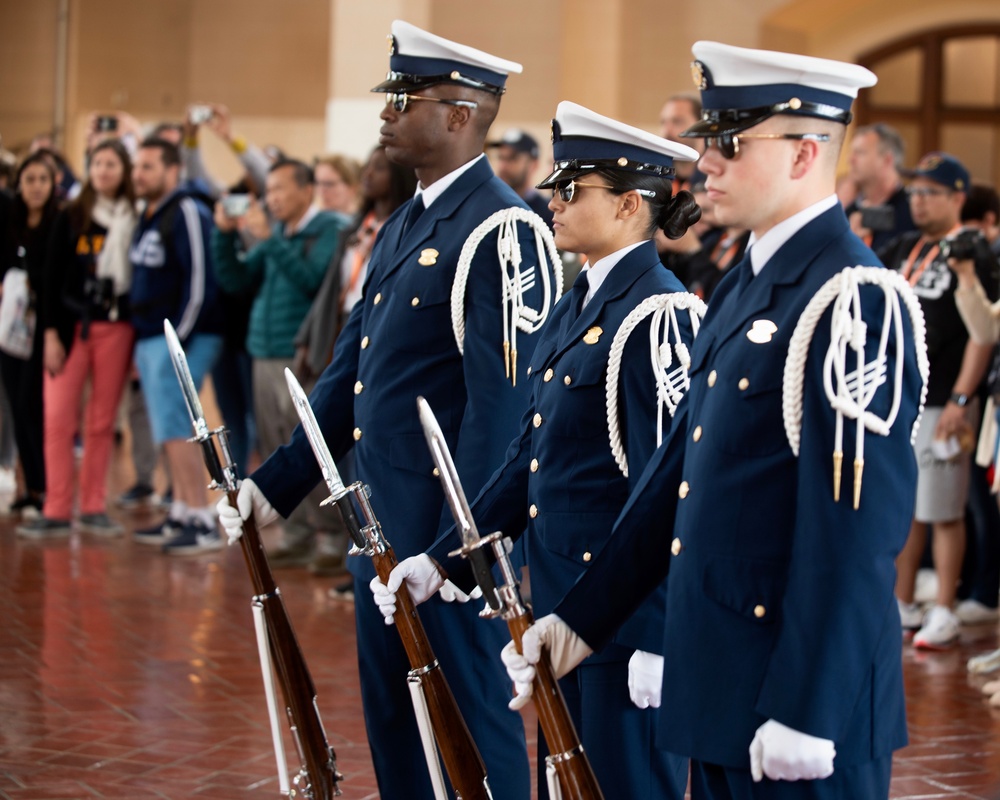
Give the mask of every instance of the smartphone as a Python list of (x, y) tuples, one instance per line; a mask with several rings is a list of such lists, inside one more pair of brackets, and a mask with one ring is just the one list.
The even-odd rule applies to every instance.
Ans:
[(240, 217), (246, 214), (250, 206), (250, 194), (230, 194), (222, 197), (221, 200), (224, 212), (227, 217), (233, 218)]
[(192, 105), (189, 109), (189, 118), (192, 123), (196, 125), (200, 125), (209, 121), (214, 115), (213, 109), (207, 105)]
[(102, 115), (97, 117), (96, 128), (98, 132), (113, 132), (117, 131), (118, 125), (118, 120), (116, 116), (112, 115)]
[(887, 205), (879, 205), (875, 206), (861, 207), (861, 226), (866, 229), (875, 232), (882, 232), (894, 230), (895, 224), (895, 216), (894, 207)]

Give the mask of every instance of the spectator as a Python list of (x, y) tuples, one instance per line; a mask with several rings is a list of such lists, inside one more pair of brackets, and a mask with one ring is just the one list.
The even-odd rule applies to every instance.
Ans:
[(314, 166), (317, 202), (321, 209), (337, 213), (349, 219), (357, 213), (359, 206), (359, 195), (361, 175), (361, 166), (356, 160), (342, 155), (332, 154), (319, 157)]
[(915, 226), (900, 173), (905, 152), (903, 139), (894, 128), (881, 123), (858, 128), (852, 139), (849, 160), (849, 175), (857, 190), (857, 195), (845, 208), (853, 231), (867, 244), (878, 252), (903, 233), (914, 230)]
[(57, 168), (50, 156), (44, 151), (31, 154), (20, 165), (15, 179), (16, 192), (6, 230), (0, 272), (1, 279), (11, 265), (26, 269), (36, 315), (33, 349), (27, 361), (0, 351), (0, 373), (10, 402), (16, 441), (25, 483), (25, 492), (11, 504), (10, 510), (30, 519), (41, 513), (46, 485), (43, 448), (43, 391), (42, 387), (43, 321), (36, 318), (44, 300), (42, 293), (44, 268), (52, 225), (58, 208), (56, 190)]
[(961, 220), (963, 225), (975, 227), (982, 231), (994, 254), (1000, 257), (1000, 195), (994, 187), (978, 184), (974, 184), (969, 191), (961, 213)]
[(693, 187), (692, 192), (696, 201), (702, 212), (701, 220), (692, 228), (701, 241), (702, 249), (689, 268), (689, 290), (708, 302), (725, 273), (742, 259), (750, 234), (748, 230), (735, 226), (726, 227), (721, 225), (715, 213), (714, 204), (709, 197), (703, 182), (698, 182)]
[(196, 181), (199, 188), (214, 199), (218, 199), (224, 188), (208, 172), (204, 164), (199, 143), (199, 131), (202, 126), (206, 127), (227, 145), (243, 166), (245, 173), (246, 191), (258, 195), (262, 192), (272, 160), (264, 151), (241, 136), (233, 133), (230, 110), (222, 104), (195, 104), (188, 108), (184, 124), (181, 128), (182, 136), (177, 143), (181, 148), (184, 178), (189, 181)]
[[(313, 207), (315, 179), (312, 170), (301, 161), (287, 160), (273, 164), (267, 178), (266, 204), (276, 223), (269, 225), (263, 209), (255, 202), (239, 221), (227, 216), (221, 203), (216, 206), (215, 218), (217, 227), (211, 242), (220, 286), (231, 293), (258, 287), (251, 311), (246, 347), (252, 359), (253, 402), (257, 427), (257, 441), (261, 454), (266, 457), (288, 439), (299, 422), (282, 371), (294, 364), (295, 351), (294, 338), (322, 282), (344, 226), (341, 216)], [(339, 523), (335, 512), (318, 504), (327, 495), (318, 487), (311, 502), (300, 505), (284, 524), (282, 545), (270, 558), (273, 567), (303, 565), (313, 560), (313, 542), (318, 527), (328, 530)], [(258, 242), (241, 260), (239, 245), (239, 228), (247, 230)]]
[(24, 524), (42, 535), (68, 534), (73, 508), (75, 458), (73, 454), (80, 405), (88, 379), (91, 387), (84, 410), (83, 461), (80, 467), (79, 529), (101, 535), (120, 535), (123, 528), (106, 514), (106, 480), (113, 442), (116, 413), (126, 375), (131, 363), (134, 334), (129, 318), (128, 296), (132, 272), (127, 253), (136, 222), (135, 203), (128, 152), (118, 139), (109, 139), (98, 144), (90, 154), (87, 180), (78, 198), (55, 219), (43, 287), (44, 353), (45, 462), (48, 490), (41, 518)]
[[(919, 230), (902, 235), (882, 256), (887, 267), (899, 270), (919, 298), (926, 322), (930, 376), (925, 409), (915, 445), (919, 471), (914, 517), (907, 543), (897, 560), (897, 595), (903, 627), (907, 630), (917, 629), (913, 646), (928, 649), (948, 648), (958, 636), (959, 621), (953, 610), (966, 541), (965, 509), (969, 491), (971, 438), (979, 412), (976, 392), (988, 364), (991, 348), (970, 340), (955, 303), (956, 282), (940, 243), (960, 230), (959, 217), (969, 183), (968, 171), (955, 157), (944, 153), (929, 153), (919, 163), (907, 189), (912, 217)], [(924, 550), (928, 525), (933, 526), (933, 554), (938, 583), (936, 602), (925, 616), (914, 602), (915, 577)], [(997, 297), (997, 279), (994, 258), (976, 258), (976, 272), (991, 299)]]
[[(17, 454), (15, 446), (13, 417), (9, 401), (1, 379), (0, 381), (0, 492), (3, 496), (3, 500), (0, 504), (3, 513), (8, 513), (12, 495), (17, 491), (17, 484), (15, 467)], [(11, 197), (0, 183), (0, 255), (6, 257), (4, 242), (10, 221), (13, 202)], [(0, 150), (0, 168), (6, 163), (3, 158), (4, 151)], [(10, 184), (14, 183), (15, 168), (10, 174)]]
[(533, 177), (538, 167), (539, 155), (539, 146), (534, 138), (520, 129), (508, 129), (499, 140), (487, 144), (488, 148), (496, 149), (496, 175), (515, 191), (533, 212), (539, 215), (551, 229), (553, 214), (548, 205), (550, 198), (540, 194), (535, 187)]
[(137, 196), (147, 202), (133, 238), (129, 256), (134, 269), (130, 300), (137, 340), (135, 356), (155, 442), (162, 446), (173, 482), (174, 498), (165, 524), (134, 532), (135, 541), (162, 544), (165, 552), (172, 555), (195, 554), (222, 548), (222, 542), (215, 527), (214, 516), (208, 504), (205, 474), (200, 450), (187, 441), (193, 428), (171, 361), (163, 331), (163, 319), (169, 319), (184, 346), (191, 373), (197, 388), (213, 365), (222, 346), (221, 325), (214, 274), (208, 256), (208, 239), (211, 229), (210, 209), (180, 189), (180, 155), (177, 147), (164, 139), (150, 138), (144, 141), (136, 154), (133, 179)]
[[(674, 95), (667, 100), (660, 112), (660, 135), (666, 139), (677, 141), (682, 133), (700, 120), (702, 113), (702, 102), (697, 94), (684, 92)], [(683, 162), (678, 164), (674, 187), (675, 193), (682, 190), (690, 190), (697, 173), (696, 163)], [(700, 152), (704, 152), (704, 144), (699, 140), (691, 140), (690, 145)], [(658, 243), (658, 249), (662, 250)]]

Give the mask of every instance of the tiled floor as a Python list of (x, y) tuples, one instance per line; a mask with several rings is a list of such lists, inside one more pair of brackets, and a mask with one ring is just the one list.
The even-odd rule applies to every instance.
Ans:
[[(42, 544), (16, 539), (13, 520), (0, 522), (0, 798), (127, 798), (141, 800), (148, 798), (274, 798), (279, 797), (248, 601), (250, 584), (238, 549), (192, 558), (170, 558), (126, 538), (107, 540), (76, 532), (69, 540)], [(965, 631), (958, 649), (933, 656), (904, 652), (912, 744), (896, 756), (893, 798), (1000, 798), (1000, 709), (990, 709), (965, 671), (968, 655), (998, 646), (997, 628), (987, 626)], [(360, 708), (352, 606), (327, 598), (328, 580), (312, 578), (304, 569), (276, 573), (315, 681), (324, 722), (347, 779), (342, 785), (344, 799), (377, 797)], [(148, 524), (152, 517), (115, 512), (128, 526)], [(127, 467), (117, 461), (112, 479), (117, 488), (127, 484)]]

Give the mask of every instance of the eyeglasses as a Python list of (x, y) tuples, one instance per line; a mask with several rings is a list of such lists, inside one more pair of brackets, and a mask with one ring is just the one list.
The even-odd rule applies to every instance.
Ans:
[(706, 149), (716, 146), (723, 157), (728, 160), (735, 158), (740, 153), (740, 141), (744, 139), (774, 139), (797, 140), (808, 140), (820, 142), (827, 142), (830, 138), (830, 134), (814, 133), (759, 133), (755, 134), (749, 133), (741, 133), (705, 137)]
[(924, 198), (929, 197), (942, 196), (951, 194), (951, 190), (947, 189), (942, 189), (927, 187), (914, 187), (910, 186), (905, 189), (907, 196), (911, 198), (917, 197)]
[[(577, 188), (599, 188), (611, 191), (612, 187), (599, 184), (591, 184), (573, 180), (556, 183), (553, 187), (554, 192), (559, 196), (562, 201), (568, 204), (572, 202), (575, 196)], [(656, 198), (656, 192), (652, 190), (642, 189), (632, 189), (645, 197), (652, 198)]]
[(403, 93), (386, 93), (385, 97), (387, 105), (392, 105), (395, 111), (401, 113), (405, 112), (410, 101), (429, 101), (448, 105), (472, 108), (478, 108), (478, 103), (474, 101), (462, 100), (454, 100)]

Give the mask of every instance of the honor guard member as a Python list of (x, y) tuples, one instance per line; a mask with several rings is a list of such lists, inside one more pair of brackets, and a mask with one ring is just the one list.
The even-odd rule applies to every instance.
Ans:
[[(604, 644), (668, 573), (659, 747), (691, 758), (692, 798), (887, 798), (892, 752), (906, 743), (899, 614), (893, 594), (895, 558), (906, 541), (917, 479), (911, 437), (919, 409), (926, 355), (912, 293), (890, 271), (874, 266), (872, 281), (901, 288), (890, 292), (864, 284), (855, 290), (864, 314), (831, 332), (832, 308), (811, 303), (822, 287), (839, 283), (855, 265), (879, 265), (872, 251), (853, 234), (834, 193), (837, 160), (856, 91), (875, 83), (875, 75), (857, 65), (701, 41), (694, 45), (694, 71), (704, 102), (703, 119), (683, 134), (705, 138), (707, 148), (699, 163), (720, 222), (752, 230), (749, 254), (720, 283), (693, 348), (690, 389), (675, 415), (671, 433), (646, 466), (602, 555), (551, 614), (530, 629), (523, 645), (529, 661), (546, 642), (558, 675)], [(834, 411), (825, 386), (844, 335), (862, 351), (843, 360), (836, 384), (854, 394), (870, 400), (860, 433), (854, 418)], [(815, 332), (786, 359), (795, 328), (811, 317)], [(798, 407), (783, 400), (783, 381), (796, 376), (800, 391)], [(843, 481), (832, 455), (842, 442)], [(837, 394), (838, 409), (850, 408)]]
[[(524, 538), (535, 615), (548, 614), (603, 548), (628, 495), (629, 479), (636, 479), (659, 443), (658, 431), (669, 430), (671, 416), (663, 406), (655, 377), (664, 326), (673, 369), (688, 358), (693, 329), (687, 309), (705, 308), (660, 262), (651, 236), (658, 230), (678, 239), (701, 215), (690, 192), (671, 193), (675, 162), (697, 161), (696, 150), (599, 115), (575, 103), (561, 102), (552, 123), (555, 169), (538, 187), (552, 189), (556, 246), (586, 255), (589, 266), (580, 273), (572, 291), (561, 299), (539, 340), (529, 367), (531, 400), (505, 461), (471, 507), (480, 530)], [(563, 693), (590, 762), (608, 797), (683, 799), (687, 781), (687, 760), (654, 748), (655, 716), (649, 705), (659, 705), (659, 669), (647, 666), (660, 660), (665, 593), (652, 595), (608, 644), (561, 680)], [(403, 561), (389, 578), (388, 588), (376, 578), (371, 587), (387, 619), (395, 612), (395, 591), (405, 577), (415, 601), (437, 590), (448, 576), (466, 591), (474, 585), (467, 561), (447, 554), (462, 544), (452, 529), (425, 554)], [(613, 417), (627, 456), (627, 477), (622, 473), (609, 444), (606, 383), (610, 362), (619, 386)], [(655, 316), (641, 313), (666, 294), (677, 304), (663, 317), (669, 324), (654, 325)], [(539, 796), (546, 797), (545, 743), (539, 730)], [(615, 336), (630, 319), (631, 336)], [(530, 699), (524, 694), (511, 703), (517, 709)], [(651, 356), (651, 333), (657, 340)]]
[[(494, 175), (483, 152), (487, 131), (496, 114), (508, 73), (521, 71), (520, 65), (430, 34), (402, 21), (392, 23), (389, 76), (372, 91), (385, 93), (380, 142), (392, 162), (416, 169), (418, 194), (387, 219), (372, 252), (363, 298), (354, 308), (331, 361), (309, 398), (335, 459), (354, 448), (357, 475), (371, 487), (371, 503), (399, 557), (421, 553), (452, 523), (416, 411), (416, 396), (425, 396), (437, 412), (464, 482), (477, 492), (502, 461), (528, 400), (527, 368), (536, 337), (522, 333), (517, 339), (520, 356), (510, 377), (505, 372), (503, 280), (495, 231), (484, 238), (471, 263), (462, 310), (465, 319), (464, 356), (458, 349), (452, 325), (451, 299), (460, 253), (469, 235), (495, 212), (512, 207), (526, 208), (516, 194)], [(478, 618), (476, 604), (446, 609), (438, 595), (421, 609), (421, 619), (485, 762), (494, 798), (521, 800), (529, 795), (530, 779), (522, 721), (508, 712), (509, 688), (498, 652), (508, 637), (503, 622), (486, 623)], [(406, 679), (410, 667), (398, 635), (369, 601), (355, 604), (362, 696), (368, 735), (381, 797), (387, 800), (433, 797)], [(239, 515), (224, 502), (219, 509), (226, 530), (238, 535), (240, 519), (252, 509), (259, 524), (290, 513), (322, 477), (300, 426), (289, 443), (276, 451), (240, 488)], [(533, 310), (541, 307), (542, 268), (523, 262), (520, 301)], [(357, 592), (365, 591), (375, 572), (369, 557), (348, 559)], [(521, 227), (522, 252), (535, 245), (529, 229)]]

